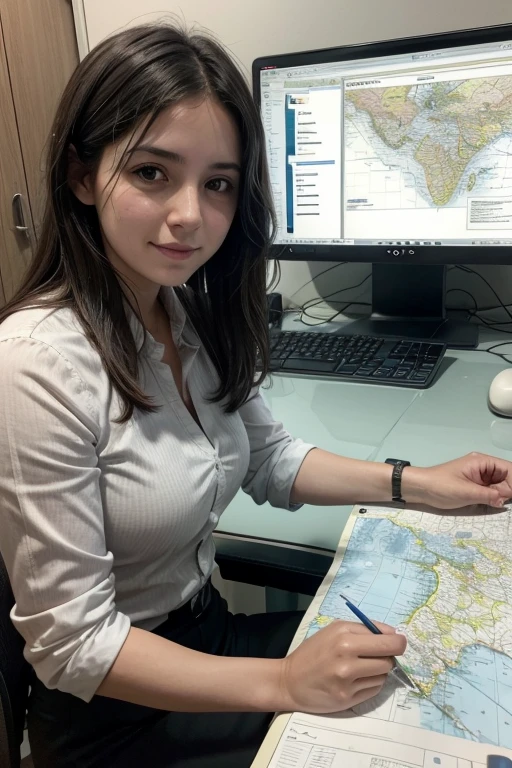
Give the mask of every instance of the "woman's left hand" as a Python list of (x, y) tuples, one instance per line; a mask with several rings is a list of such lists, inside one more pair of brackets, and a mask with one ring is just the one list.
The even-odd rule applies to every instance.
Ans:
[[(421, 481), (417, 475), (418, 468), (408, 467), (403, 471), (402, 485), (404, 499), (409, 500), (407, 495), (408, 475), (416, 487), (412, 494), (415, 502), (420, 502), (441, 509), (450, 509), (479, 504), (483, 504), (500, 509), (512, 496), (512, 463), (502, 459), (478, 453), (472, 453), (458, 459), (432, 467), (421, 469)], [(422, 488), (418, 494), (418, 484)]]

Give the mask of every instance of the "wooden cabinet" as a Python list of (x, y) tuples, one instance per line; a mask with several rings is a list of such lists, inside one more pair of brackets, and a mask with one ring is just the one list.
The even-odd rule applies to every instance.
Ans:
[(0, 305), (12, 296), (31, 260), (43, 209), (43, 175), (46, 149), (55, 110), (60, 96), (78, 60), (78, 55), (70, 0), (0, 0)]

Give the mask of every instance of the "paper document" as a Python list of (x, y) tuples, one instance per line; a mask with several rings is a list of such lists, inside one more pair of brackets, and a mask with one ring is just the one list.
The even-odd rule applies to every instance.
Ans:
[(400, 686), (391, 677), (379, 696), (342, 714), (326, 716), (292, 714), (270, 761), (268, 768), (469, 768), (485, 765), (489, 753), (512, 757), (512, 510), (469, 516), (458, 514), (437, 514), (416, 510), (367, 506), (354, 508), (331, 568), (297, 632), (291, 648), (335, 619), (355, 620), (339, 593), (344, 592), (369, 618), (397, 626), (408, 638), (408, 649), (399, 662), (418, 687), (416, 692)]

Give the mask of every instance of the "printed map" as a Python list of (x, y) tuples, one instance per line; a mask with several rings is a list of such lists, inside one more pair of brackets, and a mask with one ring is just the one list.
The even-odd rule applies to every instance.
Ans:
[(395, 686), (394, 692), (385, 691), (368, 705), (356, 707), (357, 713), (399, 724), (424, 728), (445, 734), (512, 748), (512, 511), (477, 516), (441, 515), (418, 511), (367, 507), (364, 514), (354, 511), (346, 533), (344, 552), (324, 595), (307, 632), (308, 636), (336, 618), (355, 620), (338, 593), (343, 592), (371, 618), (399, 627), (408, 636), (408, 649), (402, 660), (405, 669), (419, 687), (419, 693)]
[(346, 158), (371, 164), (372, 157), (388, 168), (400, 170), (406, 177), (408, 185), (416, 189), (421, 207), (465, 206), (468, 194), (505, 194), (512, 190), (512, 164), (508, 161), (512, 154), (512, 74), (456, 81), (438, 82), (390, 87), (347, 88), (345, 94), (345, 114)]

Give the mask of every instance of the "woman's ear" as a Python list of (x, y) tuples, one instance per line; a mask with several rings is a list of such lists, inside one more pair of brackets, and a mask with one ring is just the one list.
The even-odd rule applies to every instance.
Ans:
[(71, 143), (68, 150), (68, 184), (75, 196), (85, 205), (95, 205), (93, 176), (89, 167), (79, 159), (76, 149)]

